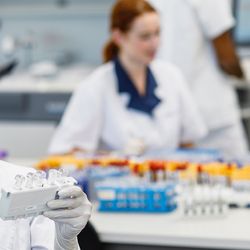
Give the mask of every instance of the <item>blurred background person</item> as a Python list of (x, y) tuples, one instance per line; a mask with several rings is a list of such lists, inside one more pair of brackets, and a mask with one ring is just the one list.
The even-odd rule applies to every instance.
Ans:
[(190, 146), (206, 134), (206, 130), (197, 111), (182, 75), (173, 65), (154, 60), (159, 45), (160, 35), (160, 21), (158, 13), (146, 0), (120, 0), (115, 3), (112, 10), (110, 24), (111, 36), (104, 48), (103, 57), (105, 64), (96, 69), (90, 76), (81, 83), (74, 93), (49, 148), (49, 152), (60, 154), (81, 150), (94, 151), (101, 149), (112, 150), (117, 150), (122, 152), (140, 154), (148, 150), (171, 149)]
[(234, 26), (235, 22), (232, 13), (231, 0), (223, 0), (150, 0), (150, 1), (159, 11), (161, 16), (162, 30), (162, 41), (159, 53), (159, 57), (165, 60), (172, 62), (180, 68), (186, 78), (204, 121), (209, 130), (209, 134), (199, 142), (199, 146), (205, 148), (211, 148), (220, 150), (225, 156), (238, 157), (245, 155), (248, 151), (246, 139), (241, 121), (239, 106), (234, 88), (232, 82), (231, 76), (239, 78), (244, 78), (243, 73), (235, 49), (234, 43), (231, 34), (231, 30)]

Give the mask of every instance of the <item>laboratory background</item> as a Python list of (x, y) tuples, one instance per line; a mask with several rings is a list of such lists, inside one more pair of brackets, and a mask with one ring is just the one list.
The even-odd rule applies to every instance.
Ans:
[[(57, 155), (50, 149), (51, 141), (55, 134), (72, 95), (82, 81), (103, 64), (103, 47), (110, 37), (110, 13), (116, 0), (0, 0), (0, 159), (48, 172), (52, 169), (67, 168), (70, 175), (77, 179), (78, 183), (87, 194), (93, 205), (93, 210), (88, 226), (79, 234), (78, 239), (81, 249), (92, 250), (123, 250), (127, 249), (146, 250), (156, 249), (177, 250), (213, 250), (250, 250), (250, 151), (240, 157), (226, 157), (217, 150), (203, 147), (152, 151), (143, 156), (138, 140), (123, 152), (80, 152), (64, 155)], [(244, 73), (244, 79), (233, 77), (229, 80), (238, 98), (240, 119), (244, 133), (244, 139), (249, 149), (250, 143), (250, 0), (232, 0), (232, 12), (236, 23), (231, 32), (241, 67)]]

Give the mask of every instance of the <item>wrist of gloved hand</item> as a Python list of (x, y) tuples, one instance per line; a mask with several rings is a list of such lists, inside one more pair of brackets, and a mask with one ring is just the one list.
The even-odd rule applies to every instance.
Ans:
[(57, 250), (79, 250), (78, 242), (77, 237), (75, 237), (71, 239), (67, 239), (63, 238), (61, 234), (60, 229), (58, 226), (58, 224), (55, 224), (56, 232), (55, 236), (54, 249)]
[(88, 200), (87, 196), (79, 187), (75, 186), (64, 188), (58, 192), (59, 199), (48, 202), (47, 206), (51, 209), (43, 214), (45, 216), (51, 219), (55, 222), (56, 234), (55, 245), (55, 249), (72, 250), (78, 249), (77, 236), (85, 226), (89, 219), (91, 212), (91, 204)]

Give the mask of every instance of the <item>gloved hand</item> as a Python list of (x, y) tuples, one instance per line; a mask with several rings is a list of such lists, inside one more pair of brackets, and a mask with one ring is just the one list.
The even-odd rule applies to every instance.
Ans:
[(52, 210), (44, 212), (44, 216), (45, 216), (51, 219), (55, 222), (56, 233), (55, 244), (55, 250), (72, 250), (79, 249), (78, 247), (77, 236), (86, 225), (90, 217), (92, 207), (85, 193), (81, 189), (80, 187), (74, 186), (64, 188), (58, 192), (59, 199), (48, 202), (47, 206)]

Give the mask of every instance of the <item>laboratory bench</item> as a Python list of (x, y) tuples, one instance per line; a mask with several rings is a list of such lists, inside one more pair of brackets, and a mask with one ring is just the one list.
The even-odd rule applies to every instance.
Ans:
[(88, 65), (77, 65), (62, 69), (60, 69), (55, 75), (47, 76), (35, 76), (28, 72), (20, 71), (9, 76), (3, 77), (0, 81), (0, 120), (17, 121), (46, 121), (59, 122), (67, 104), (74, 89), (95, 67)]
[(95, 210), (91, 217), (91, 221), (99, 234), (103, 243), (104, 241), (105, 250), (123, 250), (127, 249), (146, 250), (177, 250), (206, 249), (245, 250), (250, 250), (250, 236), (249, 232), (250, 218), (250, 209), (240, 209), (231, 211), (223, 217), (206, 217), (202, 218), (188, 217), (184, 217), (179, 211), (168, 214), (150, 214), (108, 213), (100, 213)]
[[(13, 74), (0, 79), (0, 121), (46, 121), (59, 122), (62, 115), (73, 91), (78, 84), (97, 67), (93, 65), (80, 64), (60, 69), (58, 71), (55, 75), (40, 77), (32, 75), (32, 72), (26, 71), (18, 71)], [(250, 79), (244, 82), (235, 80), (234, 82), (240, 102), (242, 118), (250, 138)]]
[[(25, 71), (18, 71), (8, 76), (6, 76), (0, 79), (0, 121), (47, 121), (58, 122), (62, 115), (73, 91), (77, 85), (97, 67), (97, 65), (80, 64), (60, 69), (58, 71), (55, 75), (40, 77), (31, 74), (33, 72)], [(244, 82), (235, 80), (234, 84), (238, 94), (240, 101), (242, 117), (243, 121), (247, 121), (250, 120), (250, 76), (248, 80)], [(249, 137), (250, 135), (250, 124), (249, 126)]]

